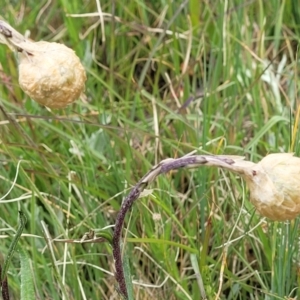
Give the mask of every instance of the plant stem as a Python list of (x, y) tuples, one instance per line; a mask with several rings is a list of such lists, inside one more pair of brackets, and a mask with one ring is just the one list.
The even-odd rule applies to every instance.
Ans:
[(231, 166), (236, 162), (232, 159), (226, 156), (192, 155), (190, 156), (185, 156), (180, 158), (174, 159), (169, 158), (162, 161), (151, 169), (132, 189), (125, 199), (117, 216), (114, 230), (112, 246), (113, 244), (113, 255), (115, 262), (115, 277), (118, 284), (120, 292), (125, 299), (128, 299), (128, 295), (127, 291), (122, 259), (120, 245), (120, 241), (124, 222), (126, 214), (131, 207), (134, 201), (138, 199), (142, 191), (151, 183), (155, 180), (158, 175), (169, 172), (169, 171), (185, 167), (190, 167), (188, 168), (203, 166), (203, 165), (210, 166), (223, 167), (228, 169), (232, 169)]

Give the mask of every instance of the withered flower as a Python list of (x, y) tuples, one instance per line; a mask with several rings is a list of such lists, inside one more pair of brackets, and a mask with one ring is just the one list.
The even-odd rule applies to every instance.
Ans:
[(80, 94), (84, 91), (86, 78), (86, 73), (79, 59), (73, 50), (62, 44), (42, 41), (38, 42), (34, 42), (27, 39), (8, 24), (0, 20), (0, 42), (7, 44), (10, 48), (18, 51), (19, 61), (19, 83), (24, 92), (29, 95), (32, 99), (41, 104), (51, 108), (63, 108), (74, 101), (79, 98)]
[(272, 220), (279, 221), (291, 220), (297, 217), (300, 213), (300, 158), (294, 156), (293, 153), (277, 153), (275, 154), (270, 154), (265, 157), (257, 164), (251, 162), (238, 159), (233, 165), (226, 167), (228, 169), (240, 175), (245, 180), (250, 192), (250, 200), (254, 205), (260, 214)]

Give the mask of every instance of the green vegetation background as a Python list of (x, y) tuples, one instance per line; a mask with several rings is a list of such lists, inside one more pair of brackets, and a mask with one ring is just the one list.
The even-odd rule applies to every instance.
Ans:
[[(31, 39), (61, 42), (74, 49), (86, 68), (88, 77), (85, 94), (77, 102), (63, 110), (48, 110), (29, 99), (18, 86), (17, 56), (2, 44), (0, 48), (0, 243), (1, 262), (5, 258), (14, 233), (18, 225), (18, 211), (22, 210), (29, 219), (19, 244), (29, 258), (37, 299), (120, 299), (115, 288), (113, 257), (110, 244), (105, 241), (84, 244), (66, 243), (61, 240), (81, 240), (91, 229), (97, 236), (103, 232), (111, 233), (122, 200), (134, 184), (156, 163), (168, 157), (178, 157), (195, 150), (199, 153), (242, 155), (254, 161), (271, 152), (292, 151), (299, 153), (298, 131), (299, 115), (299, 58), (300, 10), (297, 0), (209, 1), (133, 0), (97, 1), (93, 0), (21, 1), (2, 0), (1, 17), (22, 33), (30, 33)], [(300, 282), (299, 221), (276, 223), (261, 218), (248, 200), (247, 190), (240, 178), (218, 170), (204, 167), (196, 170), (182, 170), (160, 177), (140, 200), (135, 203), (127, 219), (124, 235), (124, 250), (128, 257), (134, 283), (134, 299), (200, 299), (205, 291), (207, 299), (296, 299)], [(19, 299), (21, 283), (19, 257), (16, 252), (9, 269), (8, 279), (12, 299)], [(205, 286), (200, 285), (200, 275)], [(185, 102), (193, 96), (194, 101)]]

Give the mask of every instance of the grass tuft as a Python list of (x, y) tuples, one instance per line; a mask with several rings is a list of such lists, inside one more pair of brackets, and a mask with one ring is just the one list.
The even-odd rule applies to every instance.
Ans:
[[(17, 225), (13, 217), (21, 210), (28, 220), (19, 242), (31, 261), (36, 299), (120, 299), (115, 287), (114, 262), (110, 243), (117, 214), (130, 188), (155, 164), (168, 157), (177, 158), (193, 151), (203, 154), (228, 154), (241, 155), (255, 161), (272, 152), (293, 151), (299, 156), (299, 6), (297, 0), (285, 1), (192, 1), (95, 1), (12, 1), (4, 0), (0, 16), (22, 33), (27, 32), (32, 39), (61, 42), (74, 49), (84, 65), (88, 76), (85, 93), (77, 102), (63, 110), (50, 111), (34, 102), (23, 93), (18, 84), (17, 56), (4, 46), (0, 44), (0, 257), (7, 257), (12, 236)], [(200, 299), (204, 291), (208, 299), (284, 299), (300, 297), (298, 222), (274, 223), (260, 217), (249, 202), (248, 192), (240, 179), (226, 172), (204, 169), (171, 171), (148, 187), (143, 198), (133, 205), (125, 222), (123, 241), (133, 281), (134, 299)], [(12, 260), (8, 272), (9, 293), (14, 300), (20, 296), (19, 262)]]

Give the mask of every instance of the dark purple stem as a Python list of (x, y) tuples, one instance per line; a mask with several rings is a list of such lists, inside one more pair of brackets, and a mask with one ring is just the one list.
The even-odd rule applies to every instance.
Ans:
[(212, 158), (217, 161), (224, 162), (222, 163), (230, 165), (234, 163), (234, 160), (222, 157), (212, 156), (196, 156), (187, 156), (176, 159), (165, 160), (160, 163), (151, 169), (132, 189), (128, 195), (125, 199), (117, 216), (114, 231), (112, 243), (113, 249), (113, 255), (115, 262), (115, 277), (117, 282), (119, 286), (119, 290), (122, 295), (125, 299), (128, 299), (128, 295), (124, 273), (121, 253), (120, 244), (121, 236), (124, 222), (126, 214), (131, 207), (134, 201), (138, 199), (141, 193), (158, 175), (177, 169), (184, 167), (195, 167), (200, 165), (204, 165), (209, 163), (209, 158)]
[[(127, 197), (126, 197), (118, 214), (116, 220), (113, 237), (113, 255), (115, 262), (115, 277), (118, 284), (121, 294), (128, 300), (128, 295), (127, 291), (126, 284), (123, 267), (120, 245), (120, 241), (124, 222), (126, 214), (131, 207), (133, 203), (139, 196), (144, 189), (145, 189), (149, 182), (145, 181), (149, 174), (155, 170), (154, 168), (144, 176), (136, 185), (130, 192)], [(160, 169), (155, 177), (163, 173), (165, 173), (171, 170), (178, 169), (195, 163), (197, 157), (193, 156), (179, 158), (163, 165), (158, 165), (156, 168), (160, 167)]]
[(3, 300), (8, 300), (10, 299), (9, 295), (9, 291), (8, 286), (7, 276), (1, 280), (2, 276), (2, 267), (0, 264), (0, 282), (2, 297)]

